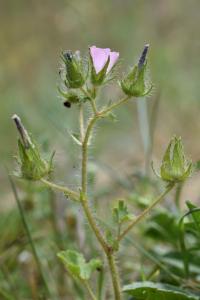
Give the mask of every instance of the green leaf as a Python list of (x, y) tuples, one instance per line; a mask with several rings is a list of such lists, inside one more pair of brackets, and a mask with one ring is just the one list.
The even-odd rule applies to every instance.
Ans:
[[(195, 209), (199, 209), (198, 208), (198, 207), (194, 205), (194, 204), (189, 201), (186, 202), (187, 206), (191, 212), (192, 217), (194, 222), (196, 226), (196, 228), (199, 232), (200, 230), (200, 209), (199, 211), (197, 210), (195, 212)], [(194, 210), (193, 213), (192, 210)]]
[(120, 200), (119, 199), (118, 204), (115, 208), (114, 206), (113, 213), (113, 218), (116, 223), (121, 224), (128, 221), (133, 220), (134, 216), (135, 215), (130, 214), (128, 211), (127, 205), (125, 204), (124, 200)]
[(177, 215), (173, 214), (172, 212), (165, 209), (163, 209), (159, 211), (154, 213), (151, 217), (149, 221), (145, 226), (145, 234), (149, 236), (154, 239), (159, 240), (177, 245), (178, 240), (180, 232), (179, 231), (179, 227), (177, 223)]
[(128, 285), (124, 286), (123, 291), (133, 296), (135, 300), (187, 300), (199, 300), (199, 297), (189, 292), (183, 290), (172, 285), (163, 284), (159, 283), (155, 283), (146, 281), (147, 282), (138, 282)]
[(57, 254), (57, 255), (61, 260), (71, 275), (78, 278), (82, 280), (88, 280), (90, 277), (92, 272), (94, 271), (98, 268), (102, 266), (101, 260), (97, 259), (91, 259), (87, 264), (84, 257), (82, 254), (72, 250), (68, 250), (66, 251), (62, 251)]
[(70, 135), (74, 141), (77, 145), (82, 146), (82, 142), (80, 140), (80, 135), (76, 133), (71, 133), (69, 132)]

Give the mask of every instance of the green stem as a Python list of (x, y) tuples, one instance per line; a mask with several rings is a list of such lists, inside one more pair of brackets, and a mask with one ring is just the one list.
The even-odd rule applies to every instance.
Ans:
[(125, 103), (132, 97), (129, 96), (127, 96), (123, 98), (117, 102), (111, 105), (107, 108), (104, 110), (100, 112), (99, 111), (99, 115), (103, 115), (106, 114), (119, 106)]
[(87, 193), (87, 165), (88, 147), (88, 143), (90, 136), (92, 130), (95, 123), (98, 119), (99, 118), (98, 116), (94, 116), (90, 121), (87, 128), (84, 140), (82, 146), (82, 192), (85, 196)]
[(79, 118), (80, 132), (80, 136), (81, 142), (83, 142), (84, 136), (84, 123), (83, 110), (83, 106), (84, 105), (80, 104), (79, 109)]
[(87, 171), (88, 149), (88, 144), (91, 134), (93, 127), (98, 119), (102, 117), (109, 112), (115, 108), (123, 104), (128, 101), (130, 97), (126, 97), (110, 106), (106, 109), (100, 112), (96, 112), (94, 108), (94, 115), (90, 121), (87, 127), (84, 139), (82, 145), (82, 187), (80, 199), (82, 205), (86, 216), (89, 223), (97, 239), (101, 245), (107, 257), (113, 285), (115, 297), (116, 300), (121, 300), (120, 283), (119, 277), (113, 254), (113, 250), (110, 248), (96, 223), (95, 217), (90, 209), (88, 202), (87, 195)]
[(94, 114), (95, 115), (99, 114), (98, 113), (95, 102), (95, 100), (82, 86), (80, 89), (84, 95), (90, 99), (90, 101)]
[(102, 267), (99, 271), (98, 269), (98, 280), (97, 287), (98, 285), (97, 290), (97, 296), (98, 300), (102, 300), (103, 298), (103, 293), (104, 289), (103, 291), (104, 283), (104, 270)]
[(195, 212), (199, 212), (200, 210), (200, 208), (195, 208), (190, 210), (182, 216), (179, 222), (179, 227), (180, 233), (179, 237), (181, 250), (183, 254), (183, 260), (184, 266), (186, 277), (187, 279), (189, 276), (189, 264), (188, 251), (185, 244), (184, 233), (185, 233), (184, 222), (185, 217), (187, 217), (189, 215), (194, 213)]
[(53, 189), (60, 191), (64, 193), (68, 196), (72, 198), (71, 199), (75, 201), (79, 201), (79, 194), (74, 191), (73, 191), (68, 188), (58, 185), (47, 180), (42, 178), (43, 179), (40, 179), (41, 182), (50, 188)]
[(14, 183), (10, 175), (9, 178), (9, 179), (14, 196), (19, 210), (20, 215), (25, 231), (27, 235), (28, 239), (36, 264), (38, 268), (39, 273), (43, 282), (46, 292), (48, 296), (51, 296), (51, 294), (45, 277), (42, 269), (42, 265), (38, 256), (37, 253), (28, 225), (20, 200)]
[(88, 282), (89, 281), (83, 281), (83, 283), (87, 290), (92, 300), (97, 300), (97, 299), (90, 286)]
[(90, 101), (93, 111), (94, 115), (98, 115), (98, 111), (96, 106), (95, 101), (96, 100), (92, 99)]
[(169, 184), (163, 193), (162, 193), (155, 199), (151, 205), (147, 208), (135, 219), (131, 222), (129, 226), (122, 232), (118, 239), (118, 242), (122, 240), (127, 233), (137, 224), (148, 214), (149, 214), (152, 209), (170, 192), (174, 186), (176, 184)]
[(121, 291), (120, 284), (119, 273), (117, 269), (117, 265), (116, 265), (113, 253), (108, 253), (107, 255), (108, 263), (110, 270), (112, 279), (113, 289), (114, 287), (115, 300), (121, 300)]
[(175, 197), (175, 202), (176, 206), (180, 211), (180, 204), (181, 194), (183, 186), (183, 182), (182, 182), (178, 183), (178, 184), (176, 188)]
[(88, 200), (82, 196), (79, 198), (81, 199), (81, 203), (88, 221), (90, 226), (95, 234), (96, 237), (99, 242), (104, 250), (105, 253), (109, 252), (108, 251), (108, 246), (103, 236), (96, 223), (96, 221), (88, 204)]
[(185, 273), (185, 277), (188, 278), (189, 276), (189, 263), (188, 252), (185, 244), (184, 233), (184, 224), (183, 220), (182, 220), (179, 225), (180, 234), (179, 235), (180, 246), (182, 253), (183, 257), (183, 261)]
[(86, 216), (89, 223), (97, 239), (101, 245), (107, 257), (110, 271), (116, 300), (120, 300), (121, 298), (120, 290), (120, 286), (118, 274), (117, 267), (115, 263), (112, 251), (110, 251), (110, 248), (101, 232), (98, 227), (96, 223), (95, 217), (93, 215), (88, 204), (87, 195), (87, 171), (88, 149), (88, 143), (90, 136), (91, 132), (96, 121), (98, 120), (99, 116), (95, 115), (90, 121), (87, 128), (84, 140), (82, 146), (82, 188), (81, 195), (80, 199)]

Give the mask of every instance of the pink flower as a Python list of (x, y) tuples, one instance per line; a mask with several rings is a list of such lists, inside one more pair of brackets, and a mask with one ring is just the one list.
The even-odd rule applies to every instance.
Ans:
[(90, 49), (90, 53), (95, 71), (97, 75), (102, 69), (103, 69), (106, 64), (108, 60), (109, 57), (110, 59), (106, 72), (107, 75), (116, 63), (119, 57), (119, 53), (117, 52), (113, 52), (108, 48), (97, 48), (96, 46), (92, 46), (88, 49)]

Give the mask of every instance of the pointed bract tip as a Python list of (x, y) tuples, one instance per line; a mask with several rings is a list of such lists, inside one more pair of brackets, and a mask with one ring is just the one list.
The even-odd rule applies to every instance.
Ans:
[(144, 48), (140, 57), (138, 64), (138, 68), (140, 69), (144, 64), (146, 60), (147, 55), (149, 48), (150, 45), (149, 44), (145, 44)]
[(11, 118), (11, 119), (15, 121), (16, 120), (20, 120), (20, 118), (17, 114), (13, 114)]

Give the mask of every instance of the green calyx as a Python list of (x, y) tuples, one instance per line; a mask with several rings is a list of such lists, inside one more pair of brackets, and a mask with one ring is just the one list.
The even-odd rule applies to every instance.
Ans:
[(45, 160), (41, 158), (38, 148), (34, 143), (28, 148), (26, 148), (23, 144), (20, 139), (18, 140), (19, 158), (20, 171), (17, 175), (22, 178), (30, 180), (39, 180), (44, 177), (48, 175), (52, 170), (52, 161), (53, 155), (48, 162)]
[(65, 64), (65, 77), (66, 75), (65, 85), (69, 88), (75, 88), (73, 89), (79, 88), (83, 86), (86, 80), (86, 78), (84, 70), (83, 62), (78, 52), (72, 53), (71, 51), (67, 51), (62, 54), (62, 58)]
[(164, 155), (161, 166), (160, 170), (160, 174), (158, 176), (163, 180), (170, 183), (182, 182), (183, 181), (190, 177), (193, 171), (193, 165), (192, 161), (187, 159), (185, 156), (182, 142), (181, 138), (173, 137), (170, 142)]
[(18, 176), (18, 177), (30, 180), (39, 180), (44, 177), (48, 175), (52, 170), (52, 166), (53, 154), (49, 160), (49, 161), (44, 160), (41, 156), (37, 145), (32, 139), (26, 130), (22, 123), (20, 119), (17, 115), (15, 115), (12, 117), (15, 123), (17, 128), (20, 135), (20, 139), (18, 141), (18, 145), (19, 155), (18, 159), (19, 167), (19, 171), (14, 174)]
[(142, 97), (148, 95), (152, 89), (152, 87), (153, 87), (151, 83), (147, 83), (146, 80), (147, 65), (147, 61), (140, 67), (139, 65), (135, 65), (128, 75), (123, 79), (120, 81), (120, 85), (124, 93), (129, 96), (140, 97)]

